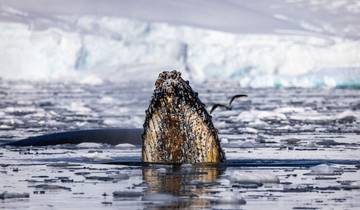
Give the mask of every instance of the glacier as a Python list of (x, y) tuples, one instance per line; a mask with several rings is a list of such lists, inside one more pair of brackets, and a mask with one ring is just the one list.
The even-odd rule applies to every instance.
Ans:
[[(65, 81), (98, 84), (108, 81), (119, 82), (132, 80), (149, 81), (155, 80), (159, 71), (175, 69), (181, 70), (185, 77), (195, 81), (230, 80), (239, 82), (243, 87), (360, 87), (360, 54), (359, 23), (360, 5), (354, 1), (334, 1), (331, 5), (325, 1), (273, 1), (273, 8), (286, 7), (274, 10), (266, 9), (265, 1), (259, 1), (255, 4), (247, 3), (242, 4), (232, 1), (225, 3), (213, 1), (205, 6), (213, 9), (220, 5), (223, 16), (228, 11), (237, 18), (243, 21), (231, 24), (214, 22), (212, 17), (206, 20), (196, 18), (195, 6), (189, 1), (184, 2), (190, 17), (174, 19), (168, 14), (175, 5), (158, 0), (155, 6), (157, 10), (167, 12), (160, 16), (152, 16), (142, 7), (138, 18), (121, 10), (120, 15), (111, 14), (111, 10), (100, 14), (82, 9), (69, 14), (64, 12), (66, 8), (60, 7), (48, 13), (41, 13), (32, 5), (27, 7), (19, 1), (0, 0), (0, 78), (12, 80), (55, 81)], [(344, 11), (348, 12), (343, 17), (328, 19), (324, 14), (337, 14)], [(309, 8), (323, 13), (314, 13), (315, 20), (305, 18)], [(130, 1), (123, 1), (132, 9)], [(264, 16), (264, 11), (269, 13)]]

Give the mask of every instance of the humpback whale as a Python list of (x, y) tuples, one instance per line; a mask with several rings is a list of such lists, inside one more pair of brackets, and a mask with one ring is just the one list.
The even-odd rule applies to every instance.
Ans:
[(144, 128), (142, 150), (142, 159), (144, 162), (159, 163), (219, 163), (224, 161), (225, 157), (224, 153), (221, 148), (218, 133), (213, 124), (211, 117), (205, 108), (205, 106), (200, 100), (197, 93), (193, 91), (188, 82), (181, 78), (181, 72), (173, 71), (170, 72), (164, 71), (159, 76), (155, 83), (155, 90), (148, 109), (146, 111), (146, 116), (144, 124)]
[(125, 129), (119, 128), (83, 130), (63, 132), (31, 137), (21, 140), (8, 142), (2, 145), (19, 146), (41, 146), (70, 143), (74, 144), (84, 142), (95, 142), (113, 144), (125, 143), (138, 144), (142, 144), (142, 161), (152, 163), (216, 163), (223, 162), (225, 158), (224, 152), (221, 148), (217, 131), (212, 122), (211, 117), (198, 97), (197, 93), (193, 91), (188, 82), (181, 78), (181, 73), (176, 71), (163, 71), (159, 76), (155, 83), (155, 90), (148, 109), (146, 111), (145, 121), (142, 129)]

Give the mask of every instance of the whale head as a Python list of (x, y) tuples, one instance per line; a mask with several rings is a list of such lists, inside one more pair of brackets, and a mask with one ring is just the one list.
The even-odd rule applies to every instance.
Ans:
[(144, 124), (142, 158), (144, 162), (177, 164), (188, 163), (220, 163), (225, 159), (224, 154), (221, 148), (217, 132), (212, 122), (211, 117), (206, 110), (204, 105), (200, 100), (197, 93), (193, 91), (188, 82), (181, 78), (181, 72), (173, 71), (170, 72), (164, 71), (159, 76), (155, 83), (155, 89), (149, 107), (146, 111), (146, 116)]

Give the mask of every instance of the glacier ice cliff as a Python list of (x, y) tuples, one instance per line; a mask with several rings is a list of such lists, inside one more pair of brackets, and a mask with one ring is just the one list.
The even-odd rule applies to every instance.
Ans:
[[(348, 87), (360, 87), (360, 38), (330, 33), (330, 28), (325, 34), (316, 30), (326, 30), (322, 28), (311, 27), (303, 21), (302, 26), (310, 30), (254, 33), (237, 33), (183, 25), (149, 21), (102, 15), (60, 15), (52, 17), (35, 17), (31, 14), (3, 5), (0, 9), (0, 15), (3, 19), (0, 23), (0, 77), (5, 79), (50, 80), (72, 81), (97, 84), (107, 80), (113, 81), (144, 80), (154, 80), (160, 70), (178, 69), (182, 70), (186, 77), (196, 81), (213, 80), (237, 80), (242, 86), (259, 87), (289, 87), (293, 86), (308, 87)], [(288, 17), (277, 14), (274, 18), (290, 22)], [(6, 21), (5, 16), (14, 19)]]

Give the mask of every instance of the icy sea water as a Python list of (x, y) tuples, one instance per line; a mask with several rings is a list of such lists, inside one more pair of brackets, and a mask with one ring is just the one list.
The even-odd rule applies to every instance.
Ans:
[[(98, 164), (107, 161), (139, 158), (141, 149), (139, 145), (120, 145), (114, 146), (90, 143), (84, 143), (77, 145), (63, 145), (43, 147), (12, 147), (0, 148), (0, 209), (161, 209), (178, 208), (195, 209), (199, 208), (230, 209), (360, 209), (360, 165), (329, 165), (282, 167), (205, 167), (186, 165), (180, 167), (166, 166), (135, 166)], [(287, 159), (360, 160), (360, 91), (351, 89), (242, 89), (236, 84), (230, 83), (211, 82), (193, 86), (199, 93), (200, 99), (209, 106), (213, 103), (226, 103), (233, 94), (248, 93), (248, 98), (239, 99), (233, 103), (233, 110), (216, 110), (213, 114), (213, 122), (219, 131), (223, 147), (229, 160), (253, 159), (271, 159), (282, 160)], [(153, 88), (152, 84), (129, 83), (123, 84), (84, 85), (52, 83), (37, 83), (0, 81), (0, 139), (11, 140), (48, 133), (77, 129), (117, 127), (141, 127)]]

